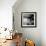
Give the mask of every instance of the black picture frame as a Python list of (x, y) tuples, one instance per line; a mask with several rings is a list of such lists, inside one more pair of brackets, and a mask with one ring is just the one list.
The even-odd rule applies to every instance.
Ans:
[(32, 28), (37, 27), (37, 12), (21, 12), (21, 25), (22, 29), (24, 27), (31, 27)]

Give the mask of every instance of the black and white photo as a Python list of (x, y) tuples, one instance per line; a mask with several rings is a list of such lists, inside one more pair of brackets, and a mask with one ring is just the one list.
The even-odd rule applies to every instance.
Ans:
[(21, 27), (36, 27), (36, 12), (21, 12)]

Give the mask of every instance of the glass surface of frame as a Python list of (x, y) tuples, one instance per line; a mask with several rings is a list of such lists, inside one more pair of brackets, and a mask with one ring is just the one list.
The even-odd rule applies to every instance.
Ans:
[(36, 23), (37, 19), (36, 20), (37, 13), (35, 12), (21, 12), (21, 27), (36, 27), (37, 25), (37, 21)]

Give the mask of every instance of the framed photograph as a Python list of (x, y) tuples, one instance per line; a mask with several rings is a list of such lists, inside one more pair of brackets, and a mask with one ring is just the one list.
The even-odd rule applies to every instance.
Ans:
[(21, 27), (37, 27), (37, 21), (36, 23), (37, 19), (37, 13), (35, 12), (21, 12)]

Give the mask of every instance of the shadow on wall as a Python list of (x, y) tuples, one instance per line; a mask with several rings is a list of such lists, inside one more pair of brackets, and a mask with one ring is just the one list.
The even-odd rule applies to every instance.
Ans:
[[(34, 40), (34, 41), (36, 45), (37, 46), (41, 46), (41, 42), (40, 33), (40, 10), (37, 9), (40, 9), (41, 4), (40, 6), (40, 0), (17, 0), (17, 1), (12, 8), (13, 8), (12, 11), (13, 9), (14, 17), (14, 21), (15, 27), (14, 25), (15, 29), (14, 32), (17, 28), (18, 32), (22, 32), (23, 34), (24, 39), (27, 39), (25, 38), (30, 39)], [(22, 28), (21, 25), (21, 12), (33, 12), (31, 11), (39, 13), (37, 15), (37, 28)], [(37, 35), (38, 32), (40, 34)], [(36, 33), (37, 34), (35, 34), (35, 33)], [(27, 37), (27, 35), (28, 35), (28, 36)]]
[(21, 2), (22, 4), (24, 0), (17, 0), (16, 2), (12, 7), (13, 9), (17, 9), (21, 4)]

